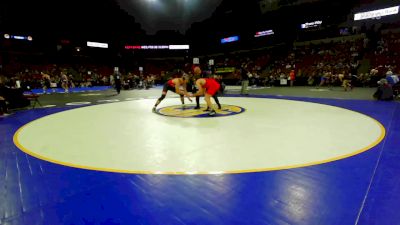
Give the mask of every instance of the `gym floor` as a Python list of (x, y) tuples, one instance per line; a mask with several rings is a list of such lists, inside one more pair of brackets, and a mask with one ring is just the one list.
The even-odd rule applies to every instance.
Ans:
[(32, 225), (89, 224), (266, 224), (278, 225), (283, 224), (327, 225), (366, 224), (393, 225), (400, 224), (400, 188), (399, 141), (400, 123), (398, 102), (380, 102), (370, 99), (375, 89), (359, 88), (347, 93), (339, 89), (317, 89), (308, 87), (251, 89), (248, 96), (238, 95), (238, 87), (230, 87), (227, 94), (219, 99), (223, 106), (216, 117), (208, 117), (203, 110), (195, 110), (192, 102), (182, 108), (176, 94), (170, 94), (160, 105), (156, 114), (151, 110), (162, 89), (124, 91), (118, 96), (113, 90), (79, 93), (43, 95), (39, 98), (42, 106), (35, 109), (18, 111), (9, 116), (0, 118), (0, 224)]

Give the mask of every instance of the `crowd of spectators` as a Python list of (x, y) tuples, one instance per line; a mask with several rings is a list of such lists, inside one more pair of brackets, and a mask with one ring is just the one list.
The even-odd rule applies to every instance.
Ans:
[[(399, 94), (398, 87), (398, 77), (400, 58), (399, 54), (400, 46), (400, 34), (387, 32), (378, 39), (373, 41), (365, 36), (359, 35), (351, 39), (339, 39), (328, 42), (296, 44), (289, 48), (287, 45), (261, 50), (223, 54), (201, 58), (202, 63), (201, 67), (205, 70), (209, 69), (208, 60), (213, 59), (215, 72), (222, 76), (223, 83), (232, 84), (238, 84), (245, 78), (252, 86), (313, 86), (318, 88), (325, 86), (343, 86), (344, 90), (351, 90), (354, 86), (373, 87), (391, 86), (395, 95)], [(54, 88), (61, 87), (67, 92), (74, 87), (113, 86), (114, 82), (115, 68), (110, 66), (96, 65), (22, 64), (14, 63), (11, 68), (3, 69), (0, 74), (2, 85), (11, 88), (20, 88), (24, 90), (43, 88), (43, 93), (51, 93)], [(183, 61), (170, 60), (144, 61), (142, 69), (131, 70), (119, 67), (118, 73), (121, 77), (122, 88), (126, 90), (137, 88), (149, 88), (183, 72), (190, 73), (191, 64)], [(0, 96), (0, 113), (4, 113), (4, 96)], [(218, 68), (232, 68), (219, 71)], [(384, 83), (382, 79), (386, 79), (388, 84)]]
[[(14, 88), (22, 88), (23, 90), (42, 89), (44, 93), (51, 93), (53, 88), (62, 88), (68, 93), (69, 88), (82, 87), (105, 86), (114, 86), (114, 68), (110, 67), (92, 65), (80, 66), (60, 65), (52, 64), (50, 65), (23, 65), (17, 72), (0, 74), (7, 87)], [(136, 73), (129, 72), (127, 73), (123, 70), (119, 72), (122, 76), (125, 89), (150, 87), (155, 84), (156, 80), (160, 77), (152, 74), (146, 74), (138, 72)]]
[[(371, 40), (362, 35), (352, 40), (344, 40), (332, 41), (328, 43), (314, 44), (310, 43), (306, 45), (298, 46), (286, 51), (281, 49), (271, 50), (263, 54), (258, 53), (251, 55), (236, 55), (222, 56), (217, 59), (217, 66), (224, 67), (236, 67), (236, 71), (225, 76), (224, 79), (233, 80), (231, 83), (236, 82), (241, 78), (239, 68), (244, 67), (250, 81), (250, 85), (263, 86), (283, 86), (291, 85), (305, 86), (305, 85), (318, 87), (325, 86), (342, 86), (346, 90), (355, 86), (364, 87), (377, 87), (380, 79), (392, 76), (397, 76), (399, 69), (397, 66), (400, 61), (398, 53), (400, 49), (400, 34), (387, 34), (375, 43), (371, 43)], [(282, 54), (282, 52), (287, 52), (287, 54)]]
[[(298, 45), (289, 49), (285, 47), (277, 47), (272, 49), (224, 54), (202, 58), (203, 63), (202, 68), (207, 68), (208, 58), (214, 58), (216, 68), (232, 67), (235, 70), (222, 74), (227, 83), (236, 84), (241, 81), (241, 69), (245, 64), (251, 85), (282, 85), (282, 80), (287, 80), (289, 84), (301, 86), (307, 85), (314, 86), (321, 86), (325, 85), (336, 86), (342, 85), (344, 78), (351, 77), (353, 86), (376, 87), (379, 80), (389, 74), (397, 74), (397, 65), (400, 61), (398, 53), (400, 49), (400, 34), (384, 34), (376, 43), (371, 43), (367, 37), (359, 37), (352, 40), (339, 40), (326, 43)], [(87, 87), (103, 85), (112, 85), (113, 81), (112, 76), (114, 72), (112, 67), (89, 65), (82, 66), (60, 65), (28, 66), (23, 67), (20, 71), (15, 72), (12, 76), (7, 75), (11, 81), (20, 80), (24, 87), (39, 88), (43, 86), (43, 73), (49, 75), (51, 84), (61, 86), (63, 73), (67, 75), (69, 87)], [(128, 89), (161, 83), (166, 79), (173, 76), (180, 70), (191, 70), (181, 62), (163, 60), (158, 61), (148, 61), (143, 63), (144, 72), (137, 70), (126, 70), (120, 67), (124, 88)], [(365, 72), (359, 72), (363, 58), (367, 61), (367, 69), (363, 68)], [(294, 81), (289, 75), (294, 72)]]

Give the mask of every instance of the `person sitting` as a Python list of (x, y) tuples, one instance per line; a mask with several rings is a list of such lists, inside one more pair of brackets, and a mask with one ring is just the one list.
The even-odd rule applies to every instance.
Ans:
[(0, 95), (0, 116), (3, 116), (8, 115), (8, 110), (6, 101), (4, 97)]
[(3, 84), (2, 79), (0, 79), (0, 116), (7, 115), (8, 115), (8, 109), (6, 100), (5, 95), (6, 95), (5, 90), (5, 86)]
[(394, 75), (387, 76), (386, 79), (391, 86), (393, 90), (394, 96), (396, 97), (400, 97), (400, 81), (398, 75), (392, 74)]
[[(25, 98), (23, 94), (23, 92), (24, 92), (22, 88), (12, 88), (15, 86), (8, 86), (6, 82), (0, 76), (0, 96), (1, 96), (3, 100), (0, 100), (2, 103), (1, 102), (2, 111), (8, 111), (3, 107), (7, 106), (8, 109), (12, 109), (21, 108), (28, 106), (31, 102)], [(7, 102), (7, 105), (4, 104)]]
[(386, 79), (391, 86), (392, 86), (396, 85), (399, 81), (399, 77), (398, 76), (394, 74), (389, 74), (391, 75), (387, 75), (386, 78)]
[(393, 100), (393, 91), (392, 87), (388, 82), (386, 79), (381, 79), (378, 83), (379, 87), (378, 85), (377, 91), (374, 93), (373, 97), (378, 100)]

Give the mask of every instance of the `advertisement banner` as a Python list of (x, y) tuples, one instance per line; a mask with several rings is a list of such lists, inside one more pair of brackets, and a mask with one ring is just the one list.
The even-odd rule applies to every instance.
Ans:
[(216, 73), (231, 73), (235, 72), (235, 67), (223, 67), (219, 68), (216, 68)]

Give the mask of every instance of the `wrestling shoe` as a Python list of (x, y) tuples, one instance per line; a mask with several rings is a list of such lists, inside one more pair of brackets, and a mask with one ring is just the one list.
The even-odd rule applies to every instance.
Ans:
[(216, 111), (214, 110), (210, 111), (208, 114), (209, 116), (213, 116), (216, 115)]

